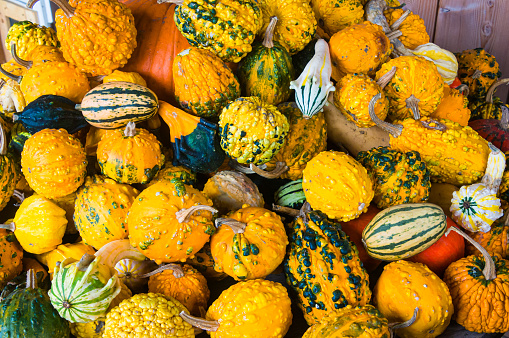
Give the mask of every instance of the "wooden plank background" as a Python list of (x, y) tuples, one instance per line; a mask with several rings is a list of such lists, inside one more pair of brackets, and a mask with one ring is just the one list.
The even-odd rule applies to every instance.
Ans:
[[(509, 32), (506, 22), (509, 15), (509, 0), (402, 0), (406, 3), (406, 7), (423, 18), (432, 42), (452, 52), (460, 52), (466, 49), (483, 48), (489, 53), (495, 56), (502, 72), (502, 77), (509, 77)], [(496, 93), (504, 102), (509, 102), (509, 86), (501, 86)]]

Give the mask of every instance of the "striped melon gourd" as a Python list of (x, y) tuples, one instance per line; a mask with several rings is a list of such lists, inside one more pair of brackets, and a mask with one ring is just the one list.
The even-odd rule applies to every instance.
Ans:
[(110, 129), (122, 127), (131, 121), (137, 123), (148, 119), (155, 115), (158, 109), (158, 99), (154, 92), (147, 88), (138, 84), (128, 82), (116, 81), (101, 84), (88, 92), (82, 100), (81, 105), (77, 105), (76, 108), (82, 111), (83, 115), (89, 124), (99, 128)]
[(391, 261), (408, 258), (422, 252), (436, 242), (446, 232), (446, 217), (443, 211), (439, 206), (429, 203), (409, 203), (390, 207), (378, 213), (369, 223), (365, 228), (362, 234), (362, 240), (369, 255), (377, 259)]

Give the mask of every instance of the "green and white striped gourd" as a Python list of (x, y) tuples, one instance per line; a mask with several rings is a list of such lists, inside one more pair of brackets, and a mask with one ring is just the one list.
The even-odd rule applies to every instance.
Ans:
[(148, 119), (156, 114), (159, 106), (158, 99), (155, 93), (146, 87), (130, 82), (115, 81), (102, 84), (87, 92), (80, 105), (75, 107), (83, 112), (82, 113), (88, 123), (98, 128), (109, 129), (124, 127), (131, 121), (137, 123)]
[(52, 304), (61, 316), (68, 321), (72, 323), (84, 323), (96, 320), (106, 315), (106, 312), (111, 302), (121, 291), (121, 287), (119, 279), (117, 275), (112, 275), (109, 267), (100, 263), (101, 256), (96, 256), (85, 254), (78, 263), (73, 258), (68, 258), (55, 267), (51, 288), (49, 292), (49, 296)]
[(446, 216), (441, 208), (435, 204), (427, 203), (411, 203), (409, 204), (403, 204), (390, 207), (378, 213), (368, 224), (365, 228), (362, 234), (362, 240), (368, 254), (377, 259), (388, 261), (393, 261), (408, 258), (417, 254), (423, 251), (439, 240), (446, 230)]
[(302, 179), (298, 179), (285, 184), (280, 187), (275, 193), (274, 198), (275, 204), (295, 209), (300, 209), (306, 200), (303, 188), (302, 187)]
[(325, 40), (319, 39), (315, 45), (315, 53), (312, 59), (309, 61), (304, 70), (300, 75), (297, 80), (290, 82), (290, 89), (295, 89), (295, 101), (305, 117), (309, 118), (323, 109), (323, 107), (327, 102), (329, 92), (336, 90), (331, 80), (332, 68), (328, 44)]

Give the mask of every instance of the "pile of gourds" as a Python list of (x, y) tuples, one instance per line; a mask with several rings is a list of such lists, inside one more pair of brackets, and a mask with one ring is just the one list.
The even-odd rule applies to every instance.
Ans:
[[(508, 231), (509, 171), (505, 172), (509, 109), (493, 92), (504, 83), (496, 59), (481, 48), (454, 54), (431, 43), (422, 19), (395, 0), (225, 0), (120, 0), (52, 1), (60, 8), (56, 13), (56, 31), (25, 21), (12, 25), (5, 43), (14, 59), (0, 66), (0, 210), (4, 210), (0, 228), (0, 336), (95, 337), (193, 337), (202, 329), (213, 337), (285, 337), (292, 323), (292, 301), (298, 305), (309, 327), (303, 337), (418, 337), (434, 337), (443, 333), (452, 319), (470, 331), (489, 333), (509, 331)], [(226, 278), (237, 281), (212, 301), (207, 283)], [(285, 274), (286, 285), (265, 278), (276, 273)], [(370, 285), (370, 273), (383, 270), (379, 279)]]

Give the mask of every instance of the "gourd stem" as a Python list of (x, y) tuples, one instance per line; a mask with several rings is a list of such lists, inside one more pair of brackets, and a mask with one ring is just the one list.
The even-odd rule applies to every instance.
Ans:
[(131, 121), (126, 125), (124, 133), (125, 138), (126, 137), (132, 137), (136, 136), (137, 132), (136, 131), (136, 126), (134, 122), (132, 121)]
[(26, 68), (29, 69), (33, 66), (33, 62), (31, 61), (27, 61), (20, 58), (19, 57), (16, 50), (17, 46), (16, 43), (12, 43), (11, 46), (11, 54), (13, 58), (17, 63)]
[(448, 236), (451, 231), (454, 231), (460, 235), (464, 238), (478, 250), (480, 251), (484, 258), (485, 266), (483, 270), (483, 274), (486, 280), (493, 280), (497, 278), (496, 272), (496, 268), (494, 262), (492, 258), (485, 248), (465, 233), (454, 226), (448, 228), (444, 236)]
[(458, 85), (455, 89), (459, 91), (462, 95), (467, 96), (469, 96), (470, 92), (468, 85), (464, 84)]
[(475, 70), (471, 77), (474, 79), (475, 79), (479, 78), (482, 74), (482, 71), (478, 69), (476, 70)]
[(508, 84), (509, 82), (509, 78), (503, 78), (505, 79), (500, 79), (492, 84), (488, 90), (486, 96), (486, 102), (492, 104), (493, 104), (493, 98), (496, 88), (504, 84)]
[[(243, 166), (234, 159), (232, 159), (234, 158), (230, 159), (228, 163), (229, 167), (239, 172), (246, 174), (254, 174), (255, 172), (250, 168)], [(258, 169), (263, 170), (267, 168), (266, 164), (263, 164), (258, 166), (257, 165)]]
[(374, 107), (377, 102), (381, 97), (381, 93), (377, 93), (370, 101), (368, 107), (369, 115), (371, 119), (377, 126), (391, 134), (395, 138), (400, 136), (402, 132), (404, 126), (400, 125), (394, 125), (390, 123), (386, 122), (382, 120), (377, 116), (375, 112)]
[[(70, 18), (74, 16), (75, 8), (70, 5), (69, 3), (64, 0), (50, 0), (59, 7), (64, 13), (67, 17), (68, 18)], [(32, 8), (35, 3), (39, 1), (37, 0), (29, 0), (27, 4), (27, 8)]]
[(3, 68), (1, 64), (0, 67), (0, 73), (1, 73), (5, 76), (19, 83), (21, 82), (22, 78), (22, 76), (16, 76), (8, 72), (4, 69)]
[(23, 192), (15, 189), (12, 196), (17, 199), (18, 199), (18, 203), (14, 206), (19, 206), (24, 201), (25, 197)]
[(159, 4), (166, 3), (172, 3), (178, 6), (181, 5), (183, 5), (184, 1), (185, 0), (157, 0), (158, 5)]
[(445, 131), (447, 130), (447, 127), (443, 124), (436, 120), (430, 118), (426, 121), (420, 121), (422, 126), (428, 129), (432, 129), (444, 132)]
[(500, 121), (500, 127), (505, 130), (509, 130), (509, 108), (508, 108), (504, 105), (501, 106), (502, 114)]
[(80, 271), (86, 271), (90, 265), (94, 260), (96, 257), (96, 256), (86, 253), (85, 253), (77, 264), (77, 269)]
[(385, 0), (370, 0), (365, 6), (365, 14), (366, 20), (370, 21), (370, 22), (381, 26), (385, 34), (392, 32), (386, 18), (384, 15), (384, 11), (387, 7), (387, 4)]
[(218, 228), (222, 225), (224, 224), (228, 225), (232, 229), (235, 234), (244, 233), (247, 224), (231, 218), (218, 218), (215, 220), (215, 224), (216, 228)]
[(13, 232), (15, 232), (16, 228), (15, 223), (13, 222), (5, 224), (0, 224), (0, 229), (4, 229), (9, 230)]
[(481, 180), (481, 183), (485, 185), (488, 189), (492, 190), (494, 194), (497, 194), (499, 188), (502, 181), (502, 177), (505, 169), (505, 156), (502, 156), (500, 148), (499, 149), (490, 142), (488, 142), (488, 146), (490, 150), (490, 152), (487, 163), (487, 167), (484, 175)]
[(396, 31), (391, 32), (387, 34), (386, 33), (387, 38), (391, 41), (398, 38), (403, 35), (401, 31), (400, 30), (396, 30)]
[(30, 269), (27, 271), (26, 288), (26, 289), (30, 288), (31, 289), (36, 289), (37, 287), (37, 283), (36, 274), (34, 269)]
[(275, 168), (271, 171), (265, 171), (261, 169), (252, 163), (250, 164), (250, 168), (252, 171), (260, 176), (270, 179), (278, 178), (280, 176), (284, 173), (289, 170), (289, 168), (286, 164), (286, 162), (284, 162), (278, 161)]
[(7, 143), (6, 138), (5, 131), (2, 124), (0, 124), (0, 155), (6, 155), (7, 151)]
[(397, 70), (397, 67), (393, 66), (390, 70), (379, 78), (376, 82), (382, 90), (386, 87), (387, 84), (391, 81), (395, 74)]
[(277, 16), (272, 16), (265, 32), (264, 39), (262, 43), (263, 46), (267, 48), (274, 48), (273, 37), (276, 25), (278, 20)]
[(194, 327), (197, 327), (206, 331), (212, 331), (216, 332), (219, 327), (219, 322), (217, 321), (211, 321), (196, 317), (192, 316), (188, 314), (184, 311), (181, 311), (179, 315), (185, 321), (190, 324)]
[(397, 330), (395, 329), (405, 328), (411, 326), (416, 321), (419, 310), (419, 309), (417, 306), (414, 310), (412, 317), (408, 320), (404, 322), (398, 323), (400, 322), (391, 323), (388, 325), (391, 330)]
[(183, 209), (182, 209), (176, 212), (175, 215), (178, 222), (181, 223), (187, 222), (189, 221), (189, 217), (195, 212), (199, 210), (206, 210), (211, 212), (212, 213), (216, 213), (219, 211), (214, 208), (207, 205), (195, 205), (189, 208)]
[(100, 82), (107, 76), (105, 75), (95, 75), (97, 76), (89, 77), (88, 76), (88, 80), (91, 82)]
[(399, 29), (400, 26), (403, 22), (411, 13), (411, 11), (410, 10), (406, 10), (402, 15), (400, 18), (399, 18), (390, 26), (391, 30), (395, 31), (395, 30)]
[(418, 103), (419, 105), (420, 100), (412, 94), (409, 98), (406, 99), (406, 108), (410, 109), (412, 111), (414, 119), (417, 120), (419, 120), (421, 116), (420, 115), (419, 108)]
[(162, 266), (161, 266), (154, 270), (148, 273), (137, 276), (137, 278), (147, 278), (154, 275), (166, 270), (173, 270), (173, 274), (176, 279), (181, 278), (185, 275), (183, 270), (181, 266), (176, 264), (167, 264)]
[(301, 217), (304, 223), (308, 223), (307, 213), (311, 212), (312, 209), (308, 201), (305, 201), (299, 211), (299, 217)]
[(278, 211), (293, 217), (297, 217), (300, 215), (300, 211), (296, 209), (290, 208), (288, 207), (275, 204), (272, 204), (272, 210), (274, 211)]

